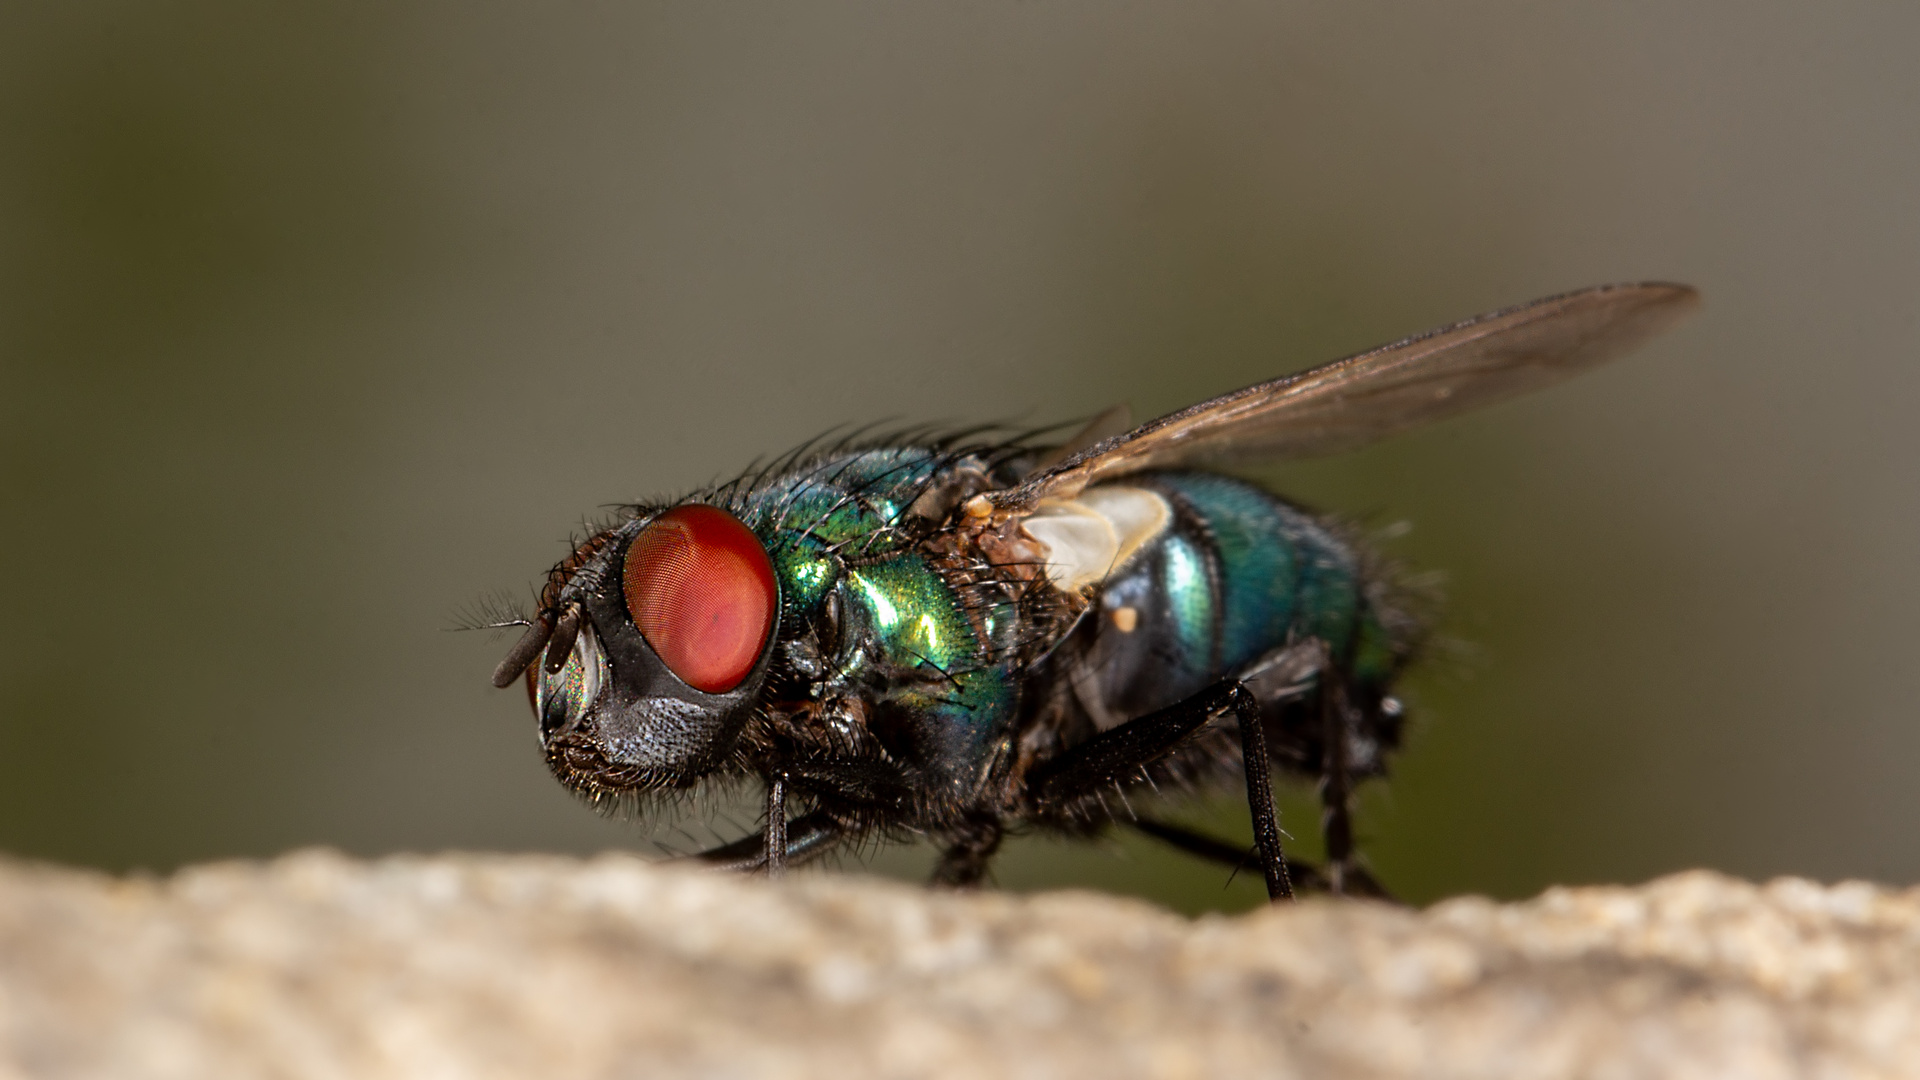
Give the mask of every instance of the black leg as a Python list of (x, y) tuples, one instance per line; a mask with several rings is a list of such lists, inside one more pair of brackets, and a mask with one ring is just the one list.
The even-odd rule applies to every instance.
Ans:
[(1003, 825), (996, 816), (978, 815), (969, 819), (963, 827), (952, 834), (952, 842), (944, 853), (932, 876), (932, 884), (961, 888), (976, 887), (984, 876), (989, 861), (1000, 845), (1004, 835)]
[[(830, 850), (845, 834), (845, 826), (823, 812), (815, 811), (787, 822), (783, 862), (792, 865), (809, 860)], [(749, 871), (765, 869), (769, 864), (767, 833), (763, 830), (732, 842), (695, 854), (691, 858), (726, 869)]]
[(906, 769), (894, 763), (826, 758), (815, 759), (798, 758), (784, 764), (782, 770), (790, 791), (826, 797), (835, 802), (882, 808), (901, 808), (910, 804), (914, 793), (913, 777)]
[(1144, 767), (1166, 756), (1217, 717), (1231, 711), (1237, 718), (1244, 752), (1250, 811), (1270, 896), (1277, 899), (1291, 896), (1271, 794), (1270, 774), (1257, 700), (1238, 679), (1225, 679), (1173, 706), (1134, 719), (1101, 733), (1038, 768), (1029, 781), (1029, 798), (1042, 804), (1077, 800), (1113, 785), (1140, 777)]
[(766, 792), (765, 861), (766, 872), (771, 878), (783, 875), (786, 869), (786, 857), (788, 842), (788, 824), (785, 807), (786, 779), (784, 774), (777, 774), (768, 779)]
[(1241, 847), (1200, 832), (1154, 819), (1137, 818), (1127, 824), (1136, 830), (1188, 853), (1237, 870), (1245, 868), (1255, 857), (1254, 849)]
[(1027, 785), (1030, 800), (1042, 804), (1065, 802), (1085, 797), (1124, 781), (1140, 779), (1142, 768), (1164, 757), (1214, 719), (1234, 709), (1235, 700), (1246, 693), (1237, 680), (1227, 678), (1178, 703), (1111, 728), (1042, 763), (1029, 774)]
[(1320, 793), (1323, 809), (1322, 821), (1327, 853), (1327, 874), (1330, 891), (1338, 896), (1347, 892), (1352, 869), (1353, 852), (1350, 801), (1350, 783), (1347, 760), (1348, 734), (1348, 712), (1344, 691), (1337, 680), (1329, 679), (1322, 688), (1321, 699), (1324, 744)]
[(1242, 688), (1235, 709), (1243, 751), (1243, 770), (1251, 819), (1270, 900), (1292, 899), (1293, 894), (1284, 857), (1271, 784), (1271, 763), (1267, 749), (1260, 710), (1252, 695)]
[(830, 849), (850, 832), (843, 813), (837, 818), (819, 809), (788, 821), (784, 803), (794, 792), (830, 796), (836, 805), (853, 804), (884, 807), (898, 806), (909, 796), (909, 777), (896, 766), (854, 761), (804, 760), (795, 762), (766, 780), (766, 827), (751, 835), (691, 857), (737, 870), (764, 870), (776, 876), (788, 865), (806, 861)]
[[(1257, 859), (1257, 848), (1244, 848), (1197, 831), (1155, 819), (1138, 818), (1127, 823), (1136, 830), (1189, 854), (1238, 870), (1246, 868)], [(1307, 892), (1326, 891), (1324, 875), (1313, 865), (1289, 858), (1285, 863), (1287, 879), (1296, 891)]]

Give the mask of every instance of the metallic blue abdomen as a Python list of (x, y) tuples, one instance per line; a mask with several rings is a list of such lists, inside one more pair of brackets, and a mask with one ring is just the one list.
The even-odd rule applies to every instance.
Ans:
[(1289, 641), (1311, 637), (1326, 641), (1343, 667), (1361, 646), (1381, 633), (1365, 604), (1360, 573), (1350, 544), (1310, 515), (1243, 481), (1208, 473), (1151, 473), (1127, 478), (1126, 485), (1153, 490), (1166, 499), (1174, 512), (1170, 525), (1107, 580), (1099, 596), (1099, 622), (1074, 683), (1077, 698), (1103, 729), (1181, 700)]

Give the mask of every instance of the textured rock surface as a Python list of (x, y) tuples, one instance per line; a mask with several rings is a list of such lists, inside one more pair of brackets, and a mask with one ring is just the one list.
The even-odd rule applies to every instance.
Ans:
[(850, 877), (804, 877), (779, 884), (646, 864), (636, 859), (463, 856), (362, 861), (306, 852), (271, 863), (199, 866), (165, 880), (121, 879), (0, 861), (0, 1076), (49, 1077), (714, 1077), (1831, 1077), (1920, 1075), (1920, 892), (1785, 880), (1760, 887), (1700, 872), (1632, 888), (1565, 889), (1516, 906), (1467, 898), (1418, 913), (1351, 901), (1191, 921), (1133, 902), (1092, 895), (957, 895)]

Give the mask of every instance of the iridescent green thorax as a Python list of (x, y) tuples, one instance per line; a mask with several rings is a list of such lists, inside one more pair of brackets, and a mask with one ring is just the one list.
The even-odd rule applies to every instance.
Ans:
[(1011, 638), (1019, 623), (1012, 602), (962, 593), (918, 540), (927, 528), (907, 529), (906, 512), (939, 471), (956, 467), (954, 454), (923, 448), (890, 448), (852, 452), (821, 460), (757, 486), (740, 497), (736, 512), (765, 542), (781, 587), (783, 633), (818, 623), (830, 595), (837, 597), (844, 629), (826, 683), (863, 688), (872, 700), (874, 724), (902, 726), (931, 765), (953, 765), (952, 785), (972, 785), (983, 748), (998, 739), (1013, 721), (1016, 701)]
[(920, 448), (867, 450), (829, 457), (796, 471), (773, 478), (743, 494), (735, 512), (764, 540), (782, 583), (783, 614), (809, 615), (838, 581), (839, 568), (850, 561), (870, 561), (908, 546), (899, 528), (904, 512), (948, 456)]

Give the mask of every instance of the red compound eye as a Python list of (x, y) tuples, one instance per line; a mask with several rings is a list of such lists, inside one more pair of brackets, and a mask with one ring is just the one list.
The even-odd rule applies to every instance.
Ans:
[(632, 619), (659, 658), (685, 683), (705, 693), (724, 693), (739, 685), (755, 667), (772, 626), (777, 592), (771, 563), (757, 537), (733, 515), (714, 507), (692, 504), (671, 509), (650, 522), (634, 539), (625, 558), (623, 581), (627, 606)]

